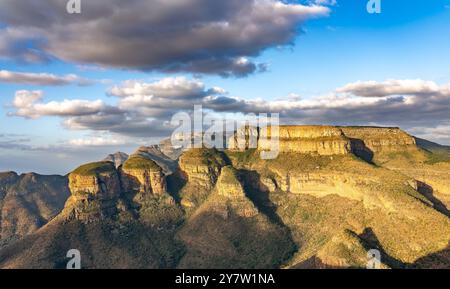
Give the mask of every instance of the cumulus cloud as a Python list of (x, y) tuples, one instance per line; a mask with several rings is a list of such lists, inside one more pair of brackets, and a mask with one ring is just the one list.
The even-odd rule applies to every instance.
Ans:
[(182, 77), (168, 77), (156, 82), (148, 83), (136, 81), (127, 81), (118, 86), (114, 86), (109, 92), (109, 94), (120, 98), (119, 105), (122, 109), (135, 111), (142, 115), (149, 117), (168, 117), (181, 110), (187, 110), (192, 109), (193, 104), (201, 104), (206, 97), (211, 96), (217, 96), (227, 94), (223, 88), (217, 87), (208, 88), (199, 80), (193, 80)]
[(103, 101), (99, 100), (92, 101), (88, 100), (81, 100), (79, 99), (47, 102), (47, 103), (42, 102), (43, 96), (43, 91), (32, 91), (22, 90), (16, 92), (13, 102), (13, 106), (16, 110), (14, 114), (17, 116), (28, 118), (39, 118), (43, 116), (55, 116), (68, 117), (73, 116), (96, 115), (105, 113), (115, 115), (123, 113), (119, 108), (107, 105)]
[(416, 80), (389, 80), (382, 82), (371, 81), (350, 83), (328, 94), (310, 98), (293, 95), (278, 100), (247, 99), (228, 95), (224, 89), (216, 87), (208, 88), (200, 80), (181, 78), (169, 78), (151, 83), (128, 81), (111, 89), (109, 93), (118, 99), (116, 106), (106, 106), (102, 101), (89, 101), (75, 100), (43, 103), (41, 91), (18, 91), (13, 105), (17, 108), (16, 115), (27, 117), (43, 115), (51, 115), (63, 117), (63, 124), (70, 129), (101, 131), (137, 137), (168, 136), (175, 129), (168, 124), (172, 115), (180, 111), (191, 112), (195, 103), (210, 111), (217, 113), (280, 113), (281, 123), (310, 124), (358, 125), (393, 125), (408, 129), (422, 128), (420, 135), (433, 135), (433, 139), (440, 138), (447, 133), (447, 129), (438, 126), (450, 123), (450, 100), (449, 85), (440, 85), (432, 81)]
[(181, 77), (166, 78), (150, 83), (141, 82), (133, 80), (127, 81), (110, 89), (108, 93), (118, 99), (117, 105), (107, 105), (101, 100), (89, 100), (75, 99), (44, 102), (42, 91), (30, 91), (24, 90), (16, 92), (12, 105), (15, 110), (11, 115), (32, 119), (48, 116), (62, 117), (64, 127), (73, 130), (83, 130), (104, 131), (131, 136), (145, 136), (149, 137), (166, 136), (175, 128), (168, 124), (172, 115), (180, 111), (192, 110), (194, 104), (201, 104), (207, 97), (223, 95), (227, 92), (219, 87), (208, 88), (199, 80)]
[(450, 140), (450, 123), (442, 123), (444, 124), (439, 124), (435, 126), (429, 127), (416, 127), (411, 129), (410, 132), (419, 137), (426, 139), (436, 140), (439, 142), (443, 142), (449, 144)]
[(440, 86), (432, 81), (425, 81), (420, 79), (410, 80), (398, 80), (392, 79), (383, 82), (369, 81), (360, 81), (348, 84), (343, 87), (337, 89), (337, 92), (348, 93), (359, 96), (372, 97), (382, 97), (396, 95), (450, 95), (450, 85)]
[[(243, 76), (266, 69), (266, 64), (253, 62), (250, 58), (257, 56), (265, 49), (282, 45), (292, 45), (301, 25), (308, 19), (326, 16), (331, 11), (326, 6), (314, 4), (307, 5), (288, 3), (277, 0), (194, 0), (166, 1), (152, 0), (144, 1), (100, 0), (83, 2), (83, 13), (74, 17), (69, 17), (65, 12), (66, 1), (50, 0), (39, 1), (39, 4), (21, 3), (15, 0), (2, 0), (0, 4), (0, 21), (6, 26), (0, 32), (7, 43), (0, 44), (0, 53), (6, 57), (26, 60), (30, 58), (39, 59), (54, 57), (67, 61), (112, 67), (175, 72), (179, 71), (210, 74), (219, 74), (223, 76)], [(15, 51), (14, 47), (22, 47)]]
[(168, 77), (156, 82), (150, 83), (135, 81), (125, 81), (122, 85), (113, 87), (110, 91), (110, 95), (126, 98), (139, 95), (144, 96), (156, 96), (160, 98), (181, 99), (198, 99), (203, 97), (208, 93), (205, 89), (205, 85), (199, 80), (190, 80), (184, 77), (178, 77), (172, 78)]
[(5, 70), (0, 70), (0, 82), (13, 83), (19, 84), (38, 85), (59, 86), (73, 84), (83, 86), (91, 84), (92, 82), (86, 79), (80, 77), (74, 74), (71, 74), (63, 76), (58, 76), (53, 74), (43, 73), (30, 73), (16, 72)]

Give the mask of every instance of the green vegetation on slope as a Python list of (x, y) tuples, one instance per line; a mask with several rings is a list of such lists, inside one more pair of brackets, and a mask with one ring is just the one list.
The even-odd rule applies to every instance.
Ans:
[(161, 171), (161, 168), (152, 160), (139, 155), (134, 155), (129, 158), (129, 159), (125, 161), (122, 167), (123, 169), (128, 170), (139, 169), (146, 170)]
[(89, 163), (79, 167), (72, 172), (72, 174), (84, 176), (94, 176), (105, 173), (113, 172), (115, 171), (115, 167), (113, 163), (108, 161), (102, 161), (100, 162)]

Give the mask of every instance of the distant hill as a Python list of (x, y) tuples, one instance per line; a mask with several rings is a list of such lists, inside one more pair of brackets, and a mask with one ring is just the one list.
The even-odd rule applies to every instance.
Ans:
[(65, 202), (70, 194), (68, 184), (67, 177), (59, 176), (45, 176), (33, 173), (18, 175), (13, 172), (7, 172), (5, 173), (0, 173), (0, 211), (1, 215), (0, 220), (0, 246), (21, 238), (35, 231), (47, 223), (61, 211)]
[(418, 146), (432, 153), (431, 156), (431, 161), (433, 162), (437, 162), (441, 161), (450, 162), (450, 146), (444, 146), (424, 139), (416, 138), (415, 139), (416, 141)]

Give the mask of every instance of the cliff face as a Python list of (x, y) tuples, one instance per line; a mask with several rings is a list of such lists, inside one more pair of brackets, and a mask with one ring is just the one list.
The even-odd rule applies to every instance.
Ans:
[(214, 149), (193, 149), (183, 154), (180, 158), (179, 163), (181, 171), (184, 172), (189, 181), (193, 183), (196, 183), (200, 186), (210, 189), (214, 186), (220, 173), (221, 168), (226, 164), (223, 154)]
[[(69, 175), (69, 186), (72, 194), (67, 202), (64, 210), (66, 218), (78, 220), (89, 223), (97, 220), (112, 219), (119, 217), (127, 219), (133, 219), (141, 217), (143, 222), (156, 223), (171, 222), (180, 216), (174, 200), (167, 192), (166, 177), (161, 167), (154, 161), (139, 155), (132, 155), (117, 170), (112, 162), (100, 162), (87, 164), (78, 168)], [(172, 215), (163, 220), (160, 210), (164, 212), (170, 211)]]
[(221, 170), (227, 163), (226, 159), (224, 154), (214, 149), (191, 149), (181, 155), (179, 160), (180, 172), (186, 183), (180, 194), (182, 196), (181, 203), (185, 208), (190, 208), (198, 206), (206, 197), (214, 187), (220, 174)]
[(84, 165), (78, 168), (69, 175), (69, 187), (72, 194), (65, 205), (64, 212), (67, 217), (89, 222), (93, 221), (114, 215), (117, 211), (116, 207), (117, 201), (121, 194), (121, 186), (118, 172), (112, 162), (97, 162)]
[(411, 148), (416, 148), (416, 142), (414, 138), (405, 132), (398, 128), (390, 128), (368, 127), (341, 127), (342, 130), (347, 137), (352, 139), (361, 140), (368, 149), (375, 153), (384, 152), (396, 152)]
[[(329, 126), (280, 126), (278, 131), (279, 145), (279, 153), (294, 153), (324, 155), (343, 155), (351, 153), (351, 142), (343, 133), (341, 129)], [(273, 133), (270, 126), (266, 131), (251, 127), (247, 127), (239, 130), (229, 141), (229, 148), (232, 150), (245, 150), (249, 148), (256, 148), (259, 150), (270, 150), (272, 142), (270, 138)]]
[[(313, 154), (325, 156), (338, 155), (344, 155), (352, 153), (363, 154), (372, 154), (391, 152), (400, 152), (406, 149), (417, 149), (415, 140), (414, 138), (398, 128), (362, 127), (343, 127), (321, 126), (280, 126), (278, 134), (279, 136), (279, 151), (282, 153), (292, 153)], [(252, 127), (244, 127), (236, 132), (234, 136), (229, 140), (229, 149), (242, 151), (252, 147), (262, 150), (270, 150), (271, 146), (271, 142), (270, 137), (272, 133), (270, 126), (267, 131)]]
[(156, 194), (160, 195), (166, 193), (166, 181), (161, 167), (156, 164), (153, 160), (145, 158), (138, 155), (133, 156), (124, 163), (121, 169), (121, 174), (122, 184), (124, 191), (129, 192), (135, 191), (143, 195), (152, 194)]

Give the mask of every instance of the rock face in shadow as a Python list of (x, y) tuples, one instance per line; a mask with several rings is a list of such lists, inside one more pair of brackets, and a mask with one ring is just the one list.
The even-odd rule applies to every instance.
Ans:
[(238, 178), (238, 172), (229, 165), (222, 169), (214, 190), (187, 221), (180, 231), (179, 236), (186, 245), (186, 253), (181, 260), (178, 266), (180, 268), (276, 268), (289, 258), (296, 248), (295, 244), (290, 237), (288, 229), (270, 221), (270, 219), (259, 211), (251, 200), (246, 195), (243, 187)]
[(227, 159), (225, 154), (215, 149), (192, 149), (182, 154), (180, 158), (179, 163), (181, 175), (185, 179), (186, 184), (182, 189), (180, 193), (181, 200), (181, 204), (188, 210), (199, 206), (203, 202), (214, 187), (220, 174), (222, 167), (227, 166)]
[(22, 238), (34, 232), (44, 225), (59, 213), (60, 213), (69, 194), (67, 178), (62, 176), (45, 176), (33, 173), (19, 175), (13, 172), (8, 172), (4, 173), (0, 173), (0, 247), (15, 240)]

